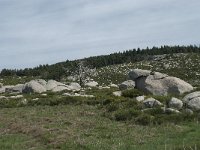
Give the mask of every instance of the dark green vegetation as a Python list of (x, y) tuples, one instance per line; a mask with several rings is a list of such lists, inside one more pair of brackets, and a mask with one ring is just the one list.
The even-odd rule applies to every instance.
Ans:
[(108, 55), (98, 56), (86, 58), (79, 60), (71, 61), (67, 60), (66, 62), (63, 62), (52, 65), (41, 65), (32, 69), (31, 68), (27, 68), (23, 70), (15, 70), (3, 69), (0, 75), (1, 76), (22, 76), (20, 77), (27, 76), (40, 76), (44, 79), (52, 79), (61, 80), (62, 78), (77, 72), (77, 69), (80, 61), (83, 61), (85, 65), (91, 68), (99, 68), (112, 65), (127, 63), (133, 63), (146, 60), (151, 60), (154, 55), (172, 54), (179, 53), (192, 53), (199, 54), (200, 50), (200, 47), (190, 45), (192, 46), (168, 46), (154, 47), (150, 49), (149, 48), (143, 49), (137, 49), (127, 50), (123, 52), (115, 53)]

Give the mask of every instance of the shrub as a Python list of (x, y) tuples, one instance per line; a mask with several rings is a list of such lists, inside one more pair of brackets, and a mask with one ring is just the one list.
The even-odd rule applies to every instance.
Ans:
[(136, 89), (129, 89), (122, 91), (122, 96), (132, 98), (134, 98), (138, 96), (143, 95), (144, 94), (140, 91)]
[(136, 123), (143, 125), (151, 125), (149, 124), (153, 123), (154, 119), (154, 117), (148, 114), (144, 114), (146, 113), (139, 115), (135, 120)]
[(129, 111), (125, 110), (120, 110), (115, 113), (115, 117), (116, 121), (123, 121), (130, 120), (132, 117)]
[(119, 105), (115, 103), (110, 103), (112, 104), (109, 104), (106, 108), (108, 112), (112, 112), (117, 110), (119, 107)]

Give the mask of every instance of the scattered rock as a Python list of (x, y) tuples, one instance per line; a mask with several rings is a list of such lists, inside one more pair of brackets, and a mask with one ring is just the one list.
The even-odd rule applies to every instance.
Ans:
[(125, 81), (119, 85), (119, 89), (122, 90), (131, 89), (135, 88), (135, 82), (131, 80), (127, 80), (129, 81)]
[(94, 98), (96, 96), (92, 95), (85, 95), (84, 93), (84, 95), (77, 93), (73, 94), (69, 93), (64, 93), (63, 96), (77, 97), (81, 97)]
[(183, 107), (183, 102), (179, 99), (173, 97), (173, 99), (172, 97), (170, 101), (169, 102), (169, 107), (172, 108), (179, 110)]
[(87, 82), (85, 85), (85, 86), (92, 87), (97, 87), (98, 85), (98, 83), (94, 81), (89, 81), (91, 82)]
[(119, 88), (119, 86), (115, 84), (110, 84), (110, 87), (115, 88)]
[(187, 95), (183, 98), (183, 102), (187, 105), (187, 107), (193, 110), (194, 111), (199, 111), (200, 109), (200, 91), (196, 91), (196, 92), (191, 93)]
[(22, 104), (26, 105), (28, 103), (27, 99), (24, 99), (20, 102), (22, 102)]
[(40, 95), (46, 97), (48, 95), (45, 93)]
[(122, 96), (122, 92), (121, 91), (117, 91), (112, 93), (114, 94), (112, 95), (117, 96)]
[(110, 89), (110, 87), (108, 86), (99, 86), (99, 89)]
[(23, 95), (17, 95), (15, 96), (11, 96), (8, 98), (14, 99), (18, 99), (23, 98)]
[(177, 110), (172, 108), (166, 108), (165, 111), (165, 113), (179, 113), (181, 112)]
[(139, 102), (141, 102), (145, 100), (145, 96), (139, 96), (135, 98), (137, 99), (136, 100)]
[(34, 98), (36, 99), (32, 99), (32, 101), (38, 101), (40, 99), (38, 98)]
[(52, 92), (60, 92), (66, 90), (70, 91), (71, 90), (68, 86), (64, 85), (66, 86), (60, 85), (62, 86), (57, 86), (52, 89)]
[(189, 115), (193, 115), (195, 113), (190, 109), (186, 108), (184, 111), (185, 113)]
[(143, 101), (143, 103), (144, 107), (147, 108), (151, 108), (155, 107), (162, 106), (162, 103), (157, 100), (153, 98), (149, 98)]

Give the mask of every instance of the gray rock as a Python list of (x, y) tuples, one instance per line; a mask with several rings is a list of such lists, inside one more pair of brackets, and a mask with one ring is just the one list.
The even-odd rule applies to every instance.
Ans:
[(97, 87), (98, 85), (98, 83), (94, 81), (92, 81), (85, 83), (85, 86), (92, 87)]
[(67, 87), (70, 89), (76, 91), (80, 91), (81, 87), (78, 83), (74, 82), (70, 83), (71, 84)]
[(129, 79), (133, 80), (137, 80), (135, 79), (142, 77), (146, 77), (150, 75), (151, 71), (147, 70), (138, 69), (134, 69), (130, 71), (128, 77), (129, 75)]
[(146, 76), (141, 76), (135, 80), (136, 84), (136, 88), (144, 92), (150, 94), (148, 93), (155, 95), (160, 95), (177, 94), (182, 94), (186, 92), (192, 91), (193, 89), (193, 87), (188, 83), (178, 78), (174, 77), (167, 76), (166, 74), (158, 73), (160, 72), (156, 72), (154, 73), (150, 73), (150, 75)]
[(115, 88), (119, 88), (119, 86), (115, 84), (110, 84), (110, 87)]
[(68, 86), (64, 85), (65, 86), (61, 85), (59, 86), (57, 86), (52, 89), (52, 92), (60, 92), (66, 90), (70, 91), (71, 90)]
[(166, 108), (165, 111), (165, 113), (179, 113), (181, 112), (177, 110), (172, 108)]
[(15, 96), (11, 96), (8, 98), (14, 99), (18, 99), (23, 98), (23, 95), (17, 95)]
[(12, 85), (5, 85), (7, 86), (2, 86), (4, 87), (0, 88), (0, 93), (4, 93), (8, 90), (5, 89), (9, 89), (15, 87)]
[(196, 92), (191, 93), (187, 95), (183, 98), (183, 102), (187, 105), (186, 106), (194, 111), (199, 111), (200, 109), (200, 91), (196, 91)]
[(46, 92), (46, 88), (42, 85), (36, 81), (34, 80), (33, 80), (25, 84), (24, 85), (22, 91), (22, 93), (41, 93)]
[(18, 84), (16, 85), (12, 87), (13, 86), (5, 88), (5, 92), (12, 93), (22, 93), (22, 91), (24, 84)]
[(58, 86), (65, 86), (65, 84), (58, 82), (54, 80), (49, 80), (46, 85), (46, 90), (48, 91), (52, 90)]
[(183, 107), (183, 102), (179, 99), (173, 97), (173, 99), (172, 97), (170, 101), (169, 102), (169, 107), (172, 108), (179, 110)]
[(132, 89), (135, 87), (135, 82), (131, 80), (127, 80), (129, 81), (125, 81), (119, 85), (119, 89), (121, 90)]
[(186, 103), (187, 103), (192, 99), (198, 97), (200, 97), (200, 91), (195, 91), (197, 92), (193, 92), (189, 94), (188, 94), (183, 98), (183, 102)]
[(137, 99), (136, 100), (139, 102), (141, 102), (145, 100), (145, 96), (139, 96), (135, 98)]
[(192, 99), (187, 103), (188, 108), (189, 108), (195, 111), (199, 111), (200, 109), (200, 97), (196, 97)]
[(116, 91), (112, 93), (114, 94), (112, 95), (117, 96), (122, 96), (122, 92), (120, 91)]
[(190, 109), (186, 108), (184, 111), (185, 113), (189, 115), (193, 115), (195, 113)]
[(39, 83), (45, 87), (47, 84), (47, 82), (43, 79), (36, 79), (35, 81)]
[(149, 98), (143, 101), (143, 103), (144, 107), (147, 108), (151, 108), (155, 107), (162, 106), (162, 103), (157, 100), (153, 98)]

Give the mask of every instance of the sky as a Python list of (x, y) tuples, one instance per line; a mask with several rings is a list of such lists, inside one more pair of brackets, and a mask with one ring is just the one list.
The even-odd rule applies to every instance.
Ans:
[(67, 60), (72, 60), (86, 57), (112, 53), (140, 47), (141, 48), (165, 45), (200, 45), (200, 0), (0, 0), (0, 70), (4, 68), (12, 69), (17, 68), (17, 69), (29, 67), (34, 67), (40, 64), (51, 64)]

